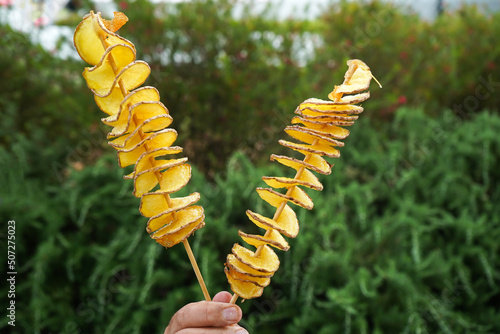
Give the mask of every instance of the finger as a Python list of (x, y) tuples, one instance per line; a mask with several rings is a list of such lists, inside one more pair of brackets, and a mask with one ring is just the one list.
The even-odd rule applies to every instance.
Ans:
[(236, 305), (226, 303), (201, 301), (203, 302), (192, 303), (185, 306), (178, 311), (172, 318), (170, 323), (165, 332), (166, 334), (175, 333), (183, 329), (191, 328), (214, 327), (222, 327), (237, 323), (241, 319), (242, 315), (241, 309)]
[(213, 297), (213, 301), (216, 302), (229, 303), (232, 297), (232, 296), (229, 292), (225, 291), (222, 291), (218, 293)]
[(243, 328), (239, 326), (226, 326), (228, 327), (218, 328), (196, 328), (184, 329), (176, 333), (177, 334), (198, 334), (201, 332), (205, 334), (248, 334), (248, 331), (247, 331)]

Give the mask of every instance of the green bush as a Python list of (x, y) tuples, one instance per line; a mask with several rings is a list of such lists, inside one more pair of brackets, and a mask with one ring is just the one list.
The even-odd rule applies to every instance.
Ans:
[[(152, 74), (146, 83), (159, 89), (163, 101), (171, 112), (186, 153), (199, 168), (211, 177), (223, 169), (226, 161), (237, 150), (242, 148), (254, 163), (277, 148), (276, 141), (283, 124), (289, 123), (289, 113), (304, 99), (312, 96), (325, 98), (334, 85), (341, 82), (346, 68), (345, 61), (350, 58), (359, 58), (366, 62), (385, 88), (372, 90), (370, 116), (390, 121), (399, 106), (406, 105), (424, 108), (428, 114), (435, 116), (448, 107), (464, 119), (485, 107), (497, 113), (500, 103), (498, 91), (500, 79), (496, 73), (500, 62), (500, 13), (485, 14), (470, 6), (431, 22), (427, 22), (392, 5), (374, 1), (360, 3), (343, 1), (324, 9), (318, 20), (276, 19), (277, 7), (270, 6), (260, 12), (251, 11), (251, 4), (241, 4), (241, 14), (236, 19), (232, 12), (236, 2), (228, 0), (203, 0), (177, 4), (154, 4), (145, 0), (134, 1), (116, 1), (117, 6), (131, 18), (119, 33), (136, 44), (139, 59), (144, 59), (151, 65)], [(66, 144), (77, 145), (82, 135), (79, 130), (87, 129), (101, 117), (81, 76), (84, 65), (83, 61), (61, 60), (28, 42), (27, 37), (0, 25), (1, 39), (0, 65), (3, 79), (0, 83), (0, 108), (5, 115), (0, 130), (8, 134), (1, 142), (12, 143), (14, 132), (28, 133), (43, 145), (60, 145), (63, 152)], [(75, 27), (82, 18), (72, 15), (63, 24)], [(92, 2), (83, 0), (80, 11), (85, 13), (92, 9)]]
[[(371, 119), (363, 116), (354, 127), (330, 176), (321, 176), (325, 191), (310, 193), (316, 206), (311, 212), (297, 208), (301, 231), (288, 252), (280, 252), (281, 266), (261, 298), (243, 302), (244, 317), (242, 324), (254, 333), (337, 333), (497, 333), (500, 329), (497, 305), (500, 295), (500, 251), (497, 241), (500, 237), (500, 192), (498, 187), (500, 143), (497, 134), (500, 129), (500, 116), (486, 112), (465, 123), (448, 111), (436, 119), (428, 118), (420, 109), (399, 109), (393, 122), (375, 128)], [(1, 216), (16, 220), (17, 264), (16, 332), (51, 333), (97, 332), (102, 333), (132, 333), (161, 332), (175, 310), (187, 303), (203, 298), (182, 245), (166, 250), (148, 238), (144, 230), (146, 219), (138, 214), (138, 201), (131, 195), (132, 183), (121, 179), (124, 171), (117, 167), (114, 154), (104, 154), (93, 164), (68, 171), (61, 185), (29, 175), (36, 166), (26, 163), (30, 145), (19, 143), (13, 153), (0, 148), (0, 169), (8, 175), (0, 180)], [(276, 164), (254, 165), (243, 154), (235, 154), (228, 162), (226, 171), (216, 175), (212, 184), (196, 170), (185, 192), (200, 191), (206, 212), (206, 227), (196, 233), (190, 240), (211, 294), (228, 287), (223, 271), (223, 262), (233, 243), (238, 242), (237, 229), (250, 230), (252, 225), (245, 217), (246, 208), (265, 213), (263, 204), (254, 191), (262, 175), (287, 175), (290, 171)], [(50, 165), (40, 152), (42, 164)], [(3, 318), (0, 325), (5, 328), (7, 319)]]
[[(105, 151), (105, 143), (99, 120), (102, 115), (96, 108), (91, 92), (87, 88), (81, 76), (82, 68), (80, 62), (56, 58), (40, 46), (32, 43), (25, 34), (14, 31), (9, 27), (0, 24), (0, 69), (1, 73), (0, 86), (0, 146), (12, 151), (18, 150), (21, 145), (25, 150), (25, 162), (33, 166), (30, 176), (60, 178), (59, 174), (47, 171), (57, 170), (61, 172), (75, 163), (92, 162), (99, 154), (98, 148)], [(45, 165), (40, 163), (41, 156), (52, 163)]]

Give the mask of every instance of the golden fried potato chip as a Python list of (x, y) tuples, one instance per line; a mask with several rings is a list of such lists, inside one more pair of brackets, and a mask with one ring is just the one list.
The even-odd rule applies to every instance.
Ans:
[(300, 144), (284, 140), (279, 140), (279, 144), (285, 147), (292, 149), (301, 153), (307, 156), (307, 155), (312, 154), (316, 154), (322, 156), (326, 156), (332, 158), (336, 158), (340, 157), (340, 151), (334, 147), (329, 145), (321, 144), (308, 145), (306, 144)]
[(102, 20), (105, 27), (110, 31), (115, 32), (119, 30), (123, 25), (125, 25), (128, 20), (128, 18), (124, 13), (115, 11), (114, 13), (114, 17), (112, 20), (108, 20), (104, 19)]
[(279, 232), (273, 229), (269, 229), (269, 233), (267, 237), (266, 236), (256, 235), (247, 234), (241, 231), (238, 232), (242, 239), (249, 244), (254, 246), (257, 248), (264, 245), (268, 244), (276, 248), (286, 251), (290, 248), (288, 243)]
[(345, 122), (350, 123), (348, 122), (353, 122), (359, 118), (359, 116), (349, 116), (345, 114), (323, 114), (312, 111), (311, 110), (303, 109), (304, 110), (299, 110), (295, 112), (300, 116), (309, 120), (311, 120), (323, 122)]
[[(109, 95), (105, 97), (101, 97), (94, 95), (94, 99), (98, 107), (104, 112), (110, 116), (109, 118), (112, 122), (117, 116), (120, 111), (120, 105), (124, 98), (122, 91), (118, 86), (115, 86)], [(102, 118), (101, 121), (106, 124), (106, 118)]]
[(250, 210), (247, 210), (246, 213), (250, 220), (259, 227), (263, 228), (267, 230), (270, 228), (277, 231), (290, 238), (294, 238), (298, 235), (299, 231), (299, 224), (295, 212), (286, 204), (279, 217), (275, 220), (263, 216)]
[(129, 117), (130, 111), (130, 107), (137, 104), (145, 101), (152, 102), (160, 102), (160, 97), (159, 92), (155, 87), (145, 86), (128, 93), (125, 97), (122, 94), (120, 89), (115, 87), (110, 95), (104, 98), (95, 96), (96, 103), (101, 110), (111, 116), (101, 119), (104, 124), (115, 127), (118, 123), (122, 123)]
[(257, 192), (261, 198), (272, 206), (279, 207), (283, 201), (288, 201), (294, 204), (302, 207), (309, 210), (313, 209), (313, 203), (311, 199), (302, 189), (297, 186), (294, 186), (288, 189), (292, 189), (291, 194), (289, 195), (283, 194), (276, 191), (271, 188), (256, 188)]
[(284, 165), (298, 170), (301, 168), (307, 168), (312, 170), (321, 174), (327, 175), (331, 173), (331, 169), (332, 165), (327, 162), (320, 156), (316, 154), (310, 154), (307, 162), (296, 159), (290, 157), (272, 154), (271, 157), (271, 161), (276, 161)]
[[(122, 68), (119, 68), (120, 72), (115, 76), (113, 70), (109, 71), (104, 70), (111, 67), (106, 67), (98, 65), (92, 69), (84, 72), (83, 74), (88, 86), (94, 94), (99, 97), (105, 97), (111, 94), (114, 87), (116, 87), (120, 83), (126, 91), (130, 91), (142, 85), (150, 74), (151, 70), (148, 64), (143, 61), (135, 61)], [(101, 67), (105, 68), (102, 71), (98, 71)]]
[(301, 115), (297, 117), (299, 117), (305, 120), (327, 125), (344, 126), (352, 126), (354, 123), (354, 121), (346, 121), (342, 120), (334, 119), (324, 116), (307, 116)]
[(348, 69), (345, 75), (344, 83), (339, 86), (335, 86), (334, 90), (329, 94), (329, 98), (334, 101), (338, 99), (344, 94), (354, 94), (362, 92), (368, 89), (371, 80), (373, 76), (368, 66), (364, 62), (355, 59), (347, 61)]
[(295, 125), (293, 126), (287, 126), (284, 131), (289, 135), (294, 138), (305, 143), (310, 144), (314, 143), (321, 145), (328, 145), (340, 147), (344, 147), (344, 143), (328, 136), (324, 136), (318, 131), (299, 126)]
[(157, 235), (176, 232), (184, 228), (189, 225), (193, 224), (200, 219), (204, 218), (204, 209), (200, 206), (191, 206), (180, 210), (176, 212), (162, 213), (149, 219), (146, 229), (148, 233), (152, 233), (161, 230), (161, 231), (154, 235)]
[(143, 132), (160, 131), (170, 126), (173, 120), (165, 107), (161, 102), (153, 101), (147, 101), (145, 102), (141, 102), (134, 105), (129, 108), (130, 113), (122, 113), (123, 117), (116, 122), (114, 122), (114, 128), (108, 133), (107, 138), (118, 137), (134, 131), (140, 125)]
[(199, 193), (193, 193), (186, 197), (174, 198), (169, 197), (169, 200), (165, 195), (169, 193), (160, 190), (156, 192), (144, 194), (141, 198), (141, 202), (139, 210), (142, 215), (149, 218), (155, 216), (159, 215), (161, 213), (166, 214), (183, 209), (199, 201), (200, 197)]
[(74, 37), (74, 44), (77, 51), (81, 58), (90, 65), (94, 65), (98, 64), (105, 52), (105, 49), (102, 44), (101, 38), (105, 40), (108, 45), (125, 44), (131, 47), (135, 50), (133, 43), (109, 30), (104, 25), (99, 12), (95, 14), (91, 11), (88, 15), (85, 16), (80, 24), (76, 27)]
[(349, 134), (348, 130), (334, 124), (330, 124), (328, 123), (305, 119), (296, 115), (291, 121), (292, 124), (296, 124), (300, 123), (306, 126), (306, 128), (320, 132), (325, 136), (329, 136), (336, 139), (345, 139)]
[[(86, 81), (89, 88), (94, 91), (98, 92), (102, 91), (106, 92), (111, 88), (116, 76), (113, 66), (120, 71), (131, 63), (136, 60), (135, 50), (131, 47), (125, 44), (116, 44), (107, 48), (103, 56), (98, 64), (91, 68), (84, 68), (83, 76)], [(99, 96), (108, 96), (109, 94), (99, 94)]]
[(280, 262), (278, 257), (274, 251), (267, 245), (262, 248), (260, 255), (256, 257), (254, 252), (251, 251), (238, 244), (233, 245), (232, 252), (239, 261), (256, 270), (267, 273), (274, 273), (279, 267)]
[[(112, 142), (108, 143), (118, 150), (118, 159), (120, 167), (125, 167), (133, 164), (138, 160), (141, 155), (147, 151), (149, 151), (164, 147), (169, 147), (173, 144), (177, 137), (177, 132), (173, 129), (169, 128), (158, 132), (145, 134), (141, 137), (138, 132), (134, 132), (128, 136), (124, 140), (120, 137)], [(123, 148), (119, 147), (123, 145)]]
[(171, 145), (177, 138), (177, 131), (171, 128), (160, 131), (153, 133), (141, 133), (141, 126), (136, 128), (133, 132), (126, 136), (119, 137), (107, 143), (116, 149), (131, 150), (139, 146), (147, 145), (149, 150), (171, 146)]
[(229, 275), (233, 277), (235, 279), (244, 282), (248, 282), (256, 285), (263, 288), (269, 285), (271, 280), (270, 278), (265, 278), (250, 276), (240, 272), (232, 270), (231, 269), (230, 267), (226, 267), (225, 269), (229, 270)]
[(240, 261), (232, 254), (228, 254), (227, 259), (227, 261), (225, 265), (229, 267), (233, 270), (244, 274), (248, 276), (257, 277), (272, 277), (274, 273), (263, 272), (255, 269), (245, 264)]
[[(144, 171), (150, 170), (159, 165), (161, 160), (157, 160), (156, 158), (167, 155), (177, 154), (183, 151), (182, 147), (176, 146), (172, 146), (170, 147), (163, 147), (152, 150), (149, 150), (141, 155), (137, 160), (133, 172), (129, 174), (124, 176), (124, 179), (132, 179), (138, 174)], [(184, 160), (177, 163), (176, 165), (180, 164), (188, 160), (185, 157)], [(175, 165), (171, 165), (166, 168), (172, 167)]]
[(343, 96), (341, 95), (340, 99), (336, 100), (331, 99), (329, 100), (324, 100), (316, 98), (312, 98), (305, 100), (308, 102), (314, 105), (320, 105), (324, 104), (327, 106), (321, 107), (326, 109), (328, 105), (353, 105), (358, 104), (365, 101), (366, 100), (370, 97), (370, 93), (368, 92), (358, 94), (354, 95), (345, 95)]
[(323, 190), (323, 186), (318, 179), (313, 173), (306, 169), (304, 169), (299, 178), (274, 177), (262, 177), (262, 178), (266, 184), (273, 188), (288, 188), (295, 185), (301, 185), (313, 189), (320, 191)]
[(175, 245), (183, 241), (193, 234), (197, 230), (205, 226), (204, 220), (201, 217), (198, 221), (172, 233), (166, 233), (162, 235), (158, 234), (151, 237), (158, 242), (158, 243), (167, 248), (173, 247)]
[[(135, 175), (134, 180), (134, 196), (139, 197), (153, 189), (158, 184), (158, 180), (160, 179), (160, 189), (168, 194), (175, 192), (183, 188), (189, 181), (191, 177), (191, 169), (189, 165), (185, 163), (189, 158), (178, 158), (180, 159), (159, 160), (152, 169), (143, 171)], [(164, 169), (165, 171), (161, 173), (159, 178), (157, 173)]]
[(232, 291), (240, 297), (246, 299), (256, 298), (261, 296), (264, 288), (250, 282), (246, 282), (236, 279), (229, 274), (229, 270), (225, 267), (225, 273), (229, 283)]
[(171, 193), (179, 190), (186, 186), (191, 178), (191, 166), (186, 163), (181, 165), (173, 167), (169, 169), (162, 173), (162, 177), (160, 183), (160, 188), (163, 190)]
[[(335, 101), (332, 103), (339, 104), (357, 104), (363, 102), (369, 98), (370, 96), (370, 92), (364, 92), (366, 93), (362, 93), (354, 95), (345, 95), (341, 97), (339, 101)], [(331, 93), (330, 93), (328, 97), (332, 100), (334, 100), (334, 99)]]
[(314, 98), (306, 100), (300, 104), (294, 113), (301, 113), (305, 115), (318, 116), (334, 116), (336, 115), (348, 117), (356, 117), (354, 116), (347, 116), (349, 115), (362, 113), (364, 109), (360, 106), (347, 104), (338, 104), (334, 102), (330, 101), (322, 100)]

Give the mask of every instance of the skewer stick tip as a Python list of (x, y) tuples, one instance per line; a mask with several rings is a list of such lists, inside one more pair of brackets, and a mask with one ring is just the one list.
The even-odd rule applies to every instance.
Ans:
[(383, 88), (381, 84), (372, 73), (372, 77), (376, 82), (379, 86), (381, 88)]

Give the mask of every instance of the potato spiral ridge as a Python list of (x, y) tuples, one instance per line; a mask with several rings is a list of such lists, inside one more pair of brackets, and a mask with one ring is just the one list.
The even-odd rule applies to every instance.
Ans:
[(85, 68), (83, 75), (89, 88), (92, 92), (99, 108), (108, 115), (102, 122), (112, 127), (108, 135), (109, 145), (117, 150), (119, 167), (134, 166), (134, 170), (123, 178), (134, 180), (134, 196), (140, 198), (140, 211), (142, 215), (149, 218), (146, 230), (154, 240), (167, 248), (185, 240), (196, 230), (204, 226), (204, 211), (202, 207), (194, 204), (201, 198), (196, 192), (184, 197), (172, 198), (173, 194), (186, 186), (191, 177), (191, 168), (186, 158), (169, 157), (183, 151), (182, 147), (173, 145), (177, 137), (177, 132), (169, 127), (173, 120), (167, 108), (161, 103), (158, 89), (148, 86), (141, 87), (152, 71), (146, 62), (136, 59), (136, 50), (134, 44), (110, 30), (115, 22), (110, 23), (100, 17), (100, 13), (91, 13), (85, 16), (75, 31), (74, 44), (81, 58), (93, 66)]
[[(303, 161), (292, 157), (271, 154), (270, 159), (296, 171), (294, 178), (263, 176), (263, 180), (269, 188), (258, 187), (256, 190), (261, 199), (277, 209), (274, 216), (269, 218), (249, 210), (245, 212), (252, 223), (265, 230), (265, 235), (252, 235), (239, 230), (239, 234), (244, 241), (257, 249), (253, 251), (236, 243), (227, 257), (224, 270), (234, 295), (231, 302), (235, 302), (238, 297), (249, 299), (261, 296), (265, 287), (270, 283), (270, 279), (279, 268), (279, 258), (272, 248), (280, 249), (285, 251), (289, 249), (289, 245), (283, 236), (294, 238), (299, 234), (299, 223), (296, 215), (289, 203), (311, 210), (314, 202), (301, 187), (322, 191), (323, 186), (313, 172), (329, 175), (333, 166), (322, 157), (338, 158), (341, 154), (337, 148), (345, 146), (342, 141), (350, 134), (344, 127), (353, 125), (358, 116), (364, 110), (358, 104), (368, 99), (370, 95), (367, 89), (373, 76), (368, 66), (360, 60), (349, 60), (343, 83), (335, 88), (328, 96), (329, 100), (324, 100), (313, 98), (305, 100), (295, 110), (296, 116), (291, 120), (292, 125), (286, 127), (284, 131), (299, 143), (285, 140), (278, 141), (281, 145), (304, 155)], [(286, 189), (285, 193), (274, 189)]]

